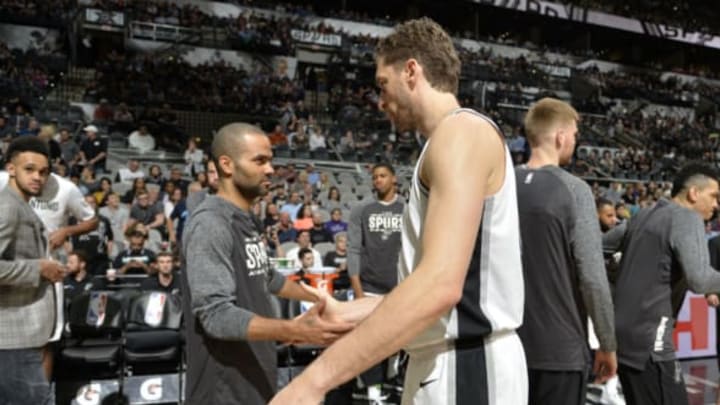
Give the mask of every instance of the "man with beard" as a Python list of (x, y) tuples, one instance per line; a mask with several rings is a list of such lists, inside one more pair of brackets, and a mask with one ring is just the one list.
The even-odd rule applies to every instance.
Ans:
[(524, 301), (519, 229), (514, 172), (510, 155), (499, 128), (488, 118), (472, 110), (460, 108), (457, 96), (460, 62), (450, 37), (438, 24), (424, 17), (399, 24), (393, 33), (379, 40), (376, 49), (376, 81), (380, 90), (379, 106), (388, 116), (399, 132), (417, 130), (428, 138), (418, 160), (402, 225), (402, 247), (398, 269), (398, 285), (386, 296), (361, 299), (340, 307), (355, 310), (367, 316), (355, 330), (330, 347), (274, 399), (272, 404), (318, 404), (328, 390), (350, 379), (404, 347), (410, 357), (403, 392), (403, 404), (523, 404), (527, 402), (527, 377), (522, 345), (515, 331), (521, 325)]
[(596, 207), (597, 215), (602, 233), (606, 232), (618, 225), (618, 220), (616, 212), (614, 203), (606, 198), (600, 197), (596, 200)]
[(54, 396), (43, 370), (43, 356), (47, 353), (43, 348), (50, 338), (53, 331), (55, 313), (53, 287), (52, 283), (60, 281), (65, 277), (65, 267), (47, 256), (47, 235), (44, 224), (29, 205), (30, 198), (40, 196), (50, 174), (48, 148), (43, 141), (33, 136), (15, 139), (9, 146), (7, 152), (8, 162), (6, 166), (9, 176), (8, 186), (0, 192), (0, 281), (0, 362), (3, 366), (0, 372), (0, 398), (5, 402), (15, 404), (55, 404)]
[(237, 404), (266, 404), (276, 392), (277, 364), (276, 341), (328, 344), (350, 329), (351, 325), (341, 321), (331, 322), (320, 318), (326, 303), (322, 300), (301, 316), (291, 320), (272, 319), (273, 309), (268, 292), (287, 298), (310, 301), (319, 301), (312, 294), (270, 267), (262, 236), (250, 209), (255, 199), (266, 194), (271, 183), (267, 177), (273, 173), (271, 144), (262, 130), (249, 124), (236, 123), (227, 125), (219, 130), (212, 143), (212, 154), (219, 176), (217, 193), (208, 197), (193, 211), (185, 229), (182, 247), (182, 290), (188, 294), (183, 303), (186, 322), (187, 350), (188, 357), (186, 395), (188, 403)]

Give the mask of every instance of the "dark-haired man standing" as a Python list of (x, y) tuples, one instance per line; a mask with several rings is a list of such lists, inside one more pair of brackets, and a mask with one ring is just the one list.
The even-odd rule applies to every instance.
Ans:
[(21, 137), (13, 141), (8, 147), (6, 168), (9, 174), (9, 185), (0, 192), (0, 274), (0, 365), (0, 402), (11, 404), (54, 404), (54, 396), (43, 370), (43, 347), (48, 341), (53, 331), (55, 309), (52, 283), (63, 280), (65, 269), (60, 263), (47, 258), (47, 233), (43, 224), (28, 203), (31, 197), (39, 196), (48, 179), (50, 172), (48, 146), (37, 137)]
[(711, 267), (705, 238), (703, 221), (709, 219), (717, 207), (719, 194), (717, 174), (707, 166), (694, 164), (686, 167), (678, 174), (674, 182), (670, 200), (662, 199), (654, 206), (641, 211), (629, 221), (622, 243), (623, 255), (615, 288), (615, 311), (618, 348), (619, 375), (628, 405), (657, 404), (683, 405), (688, 403), (682, 370), (676, 358), (672, 335), (674, 324), (687, 288), (698, 293), (710, 293), (720, 291), (720, 274)]

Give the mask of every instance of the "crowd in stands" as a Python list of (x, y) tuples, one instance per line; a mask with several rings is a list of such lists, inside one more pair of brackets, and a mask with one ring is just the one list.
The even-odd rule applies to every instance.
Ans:
[(258, 66), (255, 71), (249, 72), (242, 68), (233, 66), (224, 61), (220, 61), (193, 66), (181, 59), (172, 57), (154, 58), (148, 55), (131, 57), (118, 53), (110, 53), (106, 59), (99, 61), (96, 67), (97, 72), (95, 80), (88, 85), (84, 99), (89, 102), (97, 102), (102, 99), (106, 99), (115, 104), (160, 106), (164, 104), (169, 104), (178, 109), (191, 109), (201, 111), (230, 111), (258, 115), (267, 115), (279, 112), (284, 102), (302, 100), (304, 95), (302, 86), (295, 80), (276, 75), (270, 68)]
[(568, 3), (590, 9), (642, 20), (652, 22), (680, 27), (688, 31), (708, 33), (717, 33), (716, 22), (718, 15), (717, 10), (702, 2), (684, 1), (665, 2), (660, 0), (648, 1), (626, 1), (622, 2), (590, 0), (572, 0), (567, 2)]

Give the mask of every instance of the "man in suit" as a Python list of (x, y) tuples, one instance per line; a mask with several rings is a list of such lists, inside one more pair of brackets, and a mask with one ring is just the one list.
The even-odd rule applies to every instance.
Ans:
[(0, 399), (13, 404), (54, 404), (54, 395), (42, 369), (44, 347), (53, 332), (55, 309), (52, 283), (62, 280), (65, 274), (65, 267), (47, 256), (47, 235), (44, 225), (28, 203), (31, 197), (40, 195), (50, 173), (48, 146), (37, 137), (22, 137), (14, 140), (8, 147), (6, 168), (10, 177), (9, 186), (0, 192), (0, 285), (0, 364), (4, 364), (0, 371)]

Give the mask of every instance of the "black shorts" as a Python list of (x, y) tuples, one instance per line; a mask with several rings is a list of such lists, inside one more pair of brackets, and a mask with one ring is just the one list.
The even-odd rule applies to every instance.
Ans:
[(547, 404), (560, 405), (581, 405), (585, 403), (585, 399), (587, 386), (587, 373), (582, 371), (557, 371), (533, 369), (528, 369), (529, 391), (529, 405), (543, 405)]
[(627, 405), (688, 405), (688, 398), (681, 367), (677, 360), (656, 362), (649, 358), (643, 371), (619, 364), (618, 373)]

